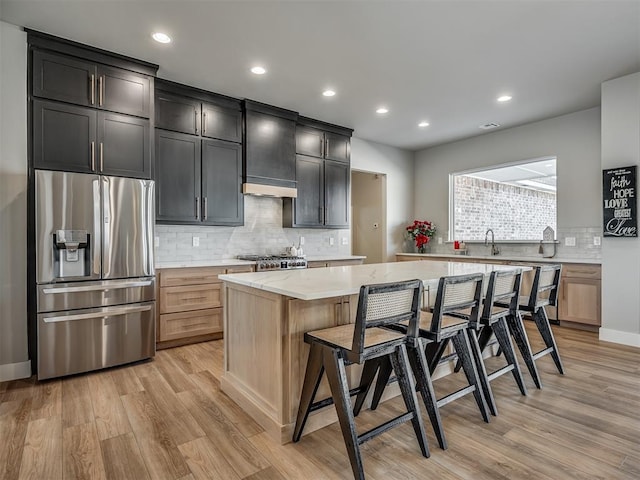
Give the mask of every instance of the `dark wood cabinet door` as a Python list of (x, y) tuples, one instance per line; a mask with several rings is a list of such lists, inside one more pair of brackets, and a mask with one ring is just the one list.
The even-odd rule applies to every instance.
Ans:
[(190, 134), (199, 134), (200, 114), (200, 101), (192, 98), (176, 95), (160, 91), (156, 91), (155, 100), (155, 127)]
[(239, 110), (235, 110), (207, 103), (202, 103), (202, 135), (207, 137), (230, 141), (239, 143), (242, 142), (242, 112)]
[(33, 96), (40, 97), (86, 106), (95, 105), (96, 100), (96, 92), (95, 88), (97, 80), (95, 64), (68, 57), (35, 50), (33, 54), (32, 72), (33, 86)]
[(260, 183), (288, 187), (295, 187), (296, 176), (295, 167), (295, 121), (259, 112), (246, 111), (246, 136), (245, 151), (246, 157), (251, 159), (246, 168), (247, 181), (251, 181), (252, 177), (260, 179)]
[(296, 154), (307, 155), (322, 158), (324, 155), (324, 133), (320, 130), (309, 127), (298, 125), (296, 128)]
[(294, 226), (311, 227), (318, 227), (324, 225), (324, 213), (323, 164), (323, 159), (298, 155), (296, 158), (297, 182), (297, 190), (298, 194), (297, 198), (293, 200), (294, 218)]
[(97, 72), (98, 76), (97, 83), (97, 97), (98, 107), (111, 111), (148, 118), (150, 113), (150, 80), (147, 76), (121, 69), (105, 66), (99, 66)]
[(202, 222), (211, 225), (243, 225), (243, 196), (241, 191), (242, 179), (242, 148), (240, 144), (216, 140), (202, 140)]
[(350, 137), (333, 133), (327, 132), (325, 134), (325, 158), (331, 160), (343, 162), (350, 162)]
[(93, 109), (53, 102), (33, 100), (33, 163), (35, 168), (81, 172), (96, 172), (96, 132), (97, 112)]
[(348, 164), (325, 160), (324, 169), (325, 214), (325, 226), (334, 228), (349, 227), (349, 211), (350, 207), (349, 196), (350, 174), (350, 165)]
[(155, 152), (156, 208), (156, 220), (161, 223), (200, 224), (201, 166), (201, 142), (200, 138), (189, 135), (159, 130), (155, 131), (156, 148)]
[(149, 120), (130, 116), (107, 112), (98, 112), (98, 144), (96, 164), (99, 172), (111, 175), (144, 178), (151, 178), (150, 129)]

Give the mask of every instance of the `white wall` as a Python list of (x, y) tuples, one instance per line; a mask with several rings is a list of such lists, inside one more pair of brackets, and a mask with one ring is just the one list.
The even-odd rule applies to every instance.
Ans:
[(402, 251), (404, 239), (404, 228), (413, 217), (413, 178), (414, 170), (413, 153), (409, 151), (353, 137), (351, 145), (351, 169), (386, 174), (387, 178), (386, 206), (387, 224), (387, 258), (383, 261), (395, 261), (395, 253)]
[(31, 376), (27, 345), (26, 278), (27, 148), (27, 78), (27, 51), (26, 34), (17, 27), (0, 21), (0, 381)]
[[(603, 238), (602, 253), (602, 327), (600, 331), (600, 339), (640, 347), (640, 238)], [(601, 165), (602, 169), (640, 165), (640, 72), (617, 79), (602, 83), (602, 146)]]
[(449, 173), (548, 156), (557, 156), (558, 195), (557, 199), (558, 219), (558, 228), (588, 227), (601, 226), (599, 196), (601, 191), (600, 168), (600, 108), (586, 110), (525, 125), (486, 134), (468, 139), (423, 150), (416, 153), (414, 210), (417, 217), (437, 222), (438, 235), (446, 240), (448, 228)]

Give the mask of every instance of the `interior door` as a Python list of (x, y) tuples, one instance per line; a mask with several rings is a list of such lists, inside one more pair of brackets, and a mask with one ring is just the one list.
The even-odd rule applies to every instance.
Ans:
[(154, 207), (154, 181), (148, 180), (104, 176), (102, 180), (103, 204), (103, 225), (102, 278), (107, 279), (154, 276), (153, 243), (153, 230), (155, 218)]

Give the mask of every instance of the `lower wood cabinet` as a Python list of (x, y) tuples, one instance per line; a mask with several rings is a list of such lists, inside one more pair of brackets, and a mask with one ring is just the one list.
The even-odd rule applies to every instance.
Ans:
[(229, 267), (201, 267), (166, 269), (159, 269), (158, 294), (159, 303), (158, 307), (156, 340), (158, 349), (222, 338), (223, 334), (223, 315), (222, 284), (217, 275), (228, 273), (250, 272), (254, 270), (252, 265)]
[(306, 264), (308, 268), (319, 268), (336, 266), (359, 265), (363, 264), (364, 259), (346, 259), (342, 260), (320, 261), (310, 261)]

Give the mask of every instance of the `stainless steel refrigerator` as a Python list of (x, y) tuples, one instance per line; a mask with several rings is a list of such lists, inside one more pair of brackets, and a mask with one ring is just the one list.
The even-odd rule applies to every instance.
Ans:
[(37, 337), (37, 376), (42, 379), (84, 372), (152, 357), (155, 353), (155, 285), (153, 251), (154, 203), (154, 181), (147, 180), (65, 172), (35, 170), (35, 202)]

